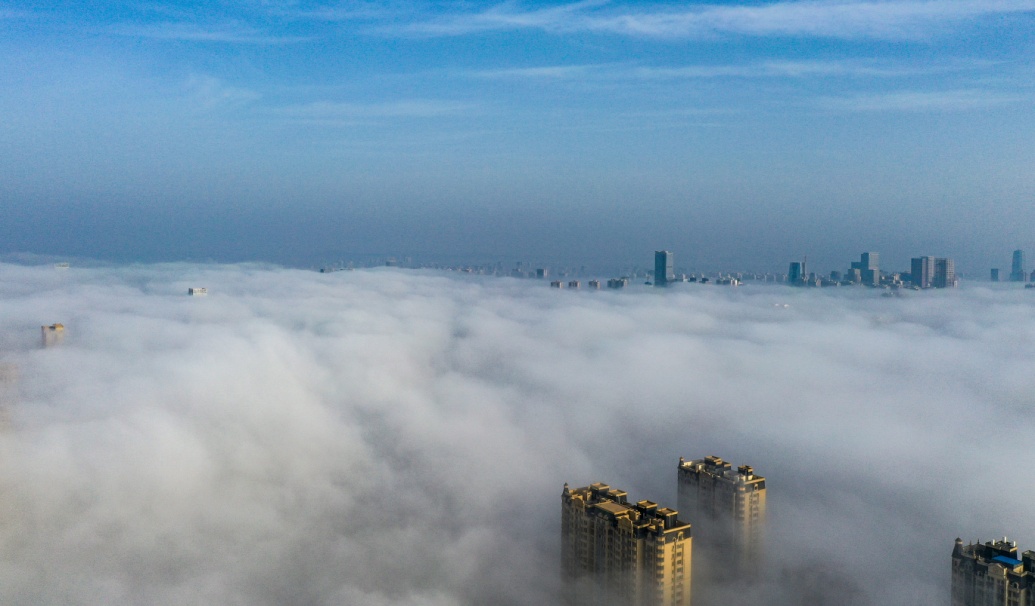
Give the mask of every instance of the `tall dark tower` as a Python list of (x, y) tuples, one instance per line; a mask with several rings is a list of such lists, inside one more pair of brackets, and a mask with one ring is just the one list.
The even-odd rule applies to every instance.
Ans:
[(1025, 282), (1027, 275), (1024, 268), (1025, 264), (1023, 250), (1018, 249), (1013, 252), (1012, 263), (1012, 268), (1010, 276), (1010, 281), (1015, 282)]
[(655, 251), (654, 286), (667, 286), (670, 281), (674, 280), (673, 257), (673, 253), (668, 251)]

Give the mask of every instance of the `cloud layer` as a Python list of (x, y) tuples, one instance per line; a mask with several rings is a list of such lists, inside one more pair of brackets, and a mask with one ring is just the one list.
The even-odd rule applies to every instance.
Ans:
[(949, 2), (929, 0), (815, 0), (771, 2), (739, 5), (707, 4), (676, 8), (662, 5), (639, 7), (590, 0), (545, 8), (526, 8), (510, 3), (498, 4), (478, 12), (461, 13), (401, 26), (397, 31), (436, 36), (456, 36), (488, 31), (538, 29), (554, 33), (589, 32), (627, 36), (681, 39), (731, 35), (841, 38), (848, 39), (905, 39), (925, 37), (945, 27), (959, 22), (1035, 11), (1035, 3), (1028, 0), (968, 0)]
[[(321, 274), (258, 266), (140, 266), (68, 270), (0, 264), (4, 365), (18, 374), (2, 391), (10, 427), (0, 438), (0, 602), (12, 604), (544, 604), (557, 603), (560, 485), (604, 481), (662, 503), (674, 503), (676, 459), (714, 454), (755, 466), (770, 482), (770, 576), (749, 590), (789, 603), (914, 604), (946, 601), (951, 540), (1009, 534), (1030, 549), (1035, 535), (1028, 508), (1035, 491), (1014, 463), (1031, 459), (1035, 311), (1028, 291), (974, 289), (885, 299), (863, 290), (801, 292), (780, 287), (558, 292), (539, 282), (382, 270)], [(63, 347), (38, 349), (38, 326), (57, 322), (68, 326)], [(187, 286), (208, 286), (209, 297), (186, 297)]]

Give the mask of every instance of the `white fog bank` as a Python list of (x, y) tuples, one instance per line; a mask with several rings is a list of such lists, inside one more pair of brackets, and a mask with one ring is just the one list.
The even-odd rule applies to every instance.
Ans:
[[(772, 604), (934, 604), (948, 602), (951, 542), (1006, 535), (1035, 550), (1034, 483), (1028, 476), (1035, 453), (1035, 291), (972, 288), (884, 298), (872, 290), (680, 285), (666, 291), (557, 291), (538, 281), (480, 278), (387, 269), (326, 274), (258, 266), (160, 265), (68, 270), (0, 264), (0, 361), (9, 376), (1, 390), (7, 425), (0, 437), (0, 604), (343, 604), (368, 605), (550, 604), (560, 602), (559, 533), (561, 486), (605, 482), (673, 507), (677, 458), (716, 454), (768, 477), (770, 573), (752, 589)], [(67, 327), (62, 345), (41, 349), (38, 326), (58, 322)], [(187, 297), (191, 286), (208, 287), (208, 297)]]

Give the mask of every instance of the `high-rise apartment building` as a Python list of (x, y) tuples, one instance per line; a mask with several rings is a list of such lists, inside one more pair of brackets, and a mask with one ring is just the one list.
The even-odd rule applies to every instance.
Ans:
[(1012, 261), (1012, 268), (1010, 276), (1010, 281), (1015, 282), (1025, 282), (1027, 277), (1024, 267), (1025, 265), (1024, 254), (1023, 250), (1018, 249), (1013, 252)]
[(655, 251), (654, 286), (666, 286), (669, 282), (673, 281), (675, 276), (674, 272), (673, 253), (668, 251)]
[(737, 572), (749, 572), (761, 564), (766, 518), (766, 483), (764, 477), (755, 475), (752, 467), (744, 465), (734, 470), (731, 464), (716, 456), (708, 456), (703, 459), (687, 461), (681, 457), (678, 464), (677, 505), (685, 518), (694, 524), (698, 551), (719, 565)]
[(1000, 270), (997, 268), (992, 268), (990, 274), (990, 281), (995, 282), (1000, 282)]
[(1035, 606), (1035, 552), (1028, 550), (1019, 556), (1016, 543), (1004, 539), (966, 545), (957, 537), (952, 554), (952, 573), (951, 606)]
[(626, 492), (596, 482), (588, 487), (572, 489), (565, 483), (562, 496), (562, 575), (569, 586), (565, 592), (572, 604), (620, 604), (632, 606), (688, 606), (691, 602), (691, 566), (692, 542), (691, 525), (678, 519), (678, 512), (645, 500), (630, 504)]

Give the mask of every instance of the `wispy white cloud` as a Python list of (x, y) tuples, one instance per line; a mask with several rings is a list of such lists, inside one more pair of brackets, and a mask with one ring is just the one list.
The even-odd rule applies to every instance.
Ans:
[(938, 0), (807, 0), (776, 2), (750, 6), (704, 5), (685, 8), (674, 8), (670, 6), (632, 7), (600, 2), (583, 2), (548, 8), (526, 9), (511, 3), (497, 5), (483, 11), (448, 15), (420, 22), (389, 28), (401, 33), (431, 36), (455, 36), (494, 30), (539, 29), (556, 33), (585, 31), (630, 36), (665, 38), (695, 38), (728, 35), (854, 38), (911, 38), (926, 36), (933, 27), (949, 25), (963, 20), (1035, 11), (1035, 0), (960, 0), (949, 2)]
[(1023, 101), (1024, 97), (1019, 95), (976, 89), (960, 89), (944, 91), (902, 91), (839, 97), (825, 97), (818, 100), (820, 106), (828, 110), (866, 112), (896, 111), (900, 112), (961, 111), (1006, 105)]
[(405, 100), (370, 103), (334, 102), (322, 101), (282, 107), (275, 110), (278, 115), (309, 121), (345, 121), (365, 119), (394, 118), (430, 118), (459, 115), (473, 110), (472, 104), (451, 101), (427, 99), (410, 99)]
[(105, 31), (112, 34), (124, 36), (166, 40), (265, 45), (294, 43), (308, 41), (310, 37), (274, 35), (264, 30), (243, 25), (233, 24), (207, 27), (188, 22), (165, 22), (150, 24), (119, 24), (108, 27)]
[(28, 18), (33, 16), (33, 14), (27, 11), (3, 8), (0, 8), (0, 20), (7, 19), (15, 19)]
[(257, 100), (262, 96), (257, 92), (249, 89), (229, 85), (220, 79), (212, 76), (195, 74), (189, 77), (185, 85), (187, 90), (188, 96), (195, 106), (204, 110), (209, 110), (229, 106), (236, 107)]
[(626, 63), (537, 66), (533, 67), (470, 71), (462, 74), (487, 79), (532, 79), (555, 80), (578, 79), (654, 80), (732, 78), (799, 78), (822, 77), (871, 78), (897, 78), (970, 69), (980, 64), (976, 62), (936, 65), (909, 65), (887, 64), (865, 61), (765, 61), (752, 63), (730, 64), (702, 64), (675, 66), (645, 66)]

